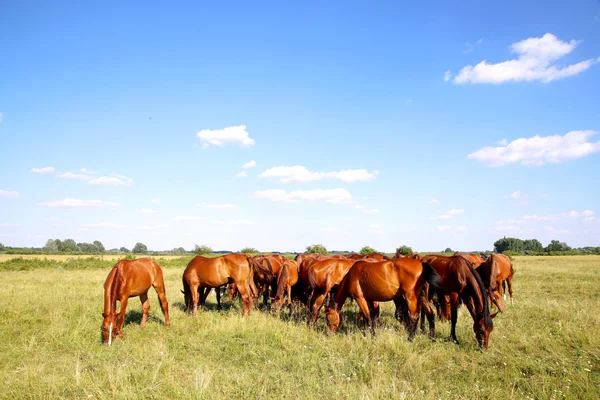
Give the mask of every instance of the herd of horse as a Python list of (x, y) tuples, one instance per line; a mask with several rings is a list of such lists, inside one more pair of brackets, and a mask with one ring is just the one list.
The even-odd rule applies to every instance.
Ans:
[[(261, 296), (265, 305), (271, 305), (279, 313), (285, 303), (291, 310), (293, 302), (305, 305), (309, 314), (309, 324), (316, 328), (320, 313), (324, 306), (327, 329), (336, 333), (342, 322), (341, 310), (348, 299), (355, 301), (359, 308), (355, 321), (364, 320), (374, 338), (379, 315), (379, 302), (393, 301), (396, 307), (395, 318), (407, 329), (409, 341), (413, 341), (420, 318), (421, 328), (425, 332), (425, 318), (429, 325), (429, 336), (435, 341), (435, 320), (451, 321), (451, 339), (457, 343), (456, 326), (459, 306), (464, 305), (473, 319), (473, 329), (480, 349), (487, 349), (490, 334), (493, 330), (493, 318), (504, 309), (505, 291), (507, 286), (512, 304), (512, 280), (514, 272), (511, 260), (503, 254), (493, 253), (487, 257), (477, 254), (464, 254), (457, 252), (452, 256), (428, 255), (423, 257), (418, 254), (387, 256), (377, 253), (327, 256), (315, 253), (300, 253), (292, 260), (280, 255), (258, 255), (253, 257), (246, 254), (234, 253), (212, 258), (196, 256), (189, 262), (182, 275), (183, 292), (186, 311), (196, 317), (211, 290), (216, 289), (217, 309), (221, 309), (221, 289), (225, 289), (231, 301), (238, 295), (243, 303), (242, 317), (247, 315)], [(111, 345), (113, 338), (122, 338), (125, 313), (129, 298), (139, 296), (143, 307), (141, 326), (145, 325), (150, 306), (148, 295), (149, 287), (155, 287), (165, 319), (165, 326), (171, 326), (162, 269), (152, 258), (141, 258), (133, 260), (119, 260), (111, 270), (104, 284), (104, 318), (101, 328), (104, 343)], [(489, 312), (493, 305), (499, 310), (493, 314)], [(120, 310), (116, 311), (116, 302), (120, 301)]]

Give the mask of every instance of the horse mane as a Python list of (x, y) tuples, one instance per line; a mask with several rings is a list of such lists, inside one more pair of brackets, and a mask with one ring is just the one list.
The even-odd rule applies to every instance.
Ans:
[(124, 282), (123, 276), (121, 271), (124, 260), (120, 260), (114, 267), (115, 271), (110, 287), (108, 291), (110, 298), (108, 299), (109, 305), (109, 313), (113, 314), (116, 313), (116, 306), (118, 291), (120, 289)]
[(260, 261), (266, 261), (268, 269), (264, 267), (261, 263), (256, 261), (252, 258), (248, 256), (248, 261), (251, 268), (254, 268), (254, 270), (263, 274), (264, 274), (268, 281), (270, 281), (273, 279), (274, 275), (272, 266), (270, 262), (266, 257), (262, 260)]
[(487, 301), (487, 297), (484, 285), (479, 273), (475, 270), (470, 262), (464, 258), (461, 257), (465, 262), (476, 281), (480, 291), (483, 303), (483, 312), (484, 324), (488, 327), (493, 326), (493, 322), (489, 310), (489, 306)]

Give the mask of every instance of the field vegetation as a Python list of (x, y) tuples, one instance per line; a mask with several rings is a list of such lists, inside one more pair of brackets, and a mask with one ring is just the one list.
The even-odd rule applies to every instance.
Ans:
[(600, 256), (552, 257), (515, 257), (514, 304), (495, 319), (488, 352), (479, 353), (471, 326), (473, 322), (464, 308), (460, 310), (457, 334), (461, 345), (448, 342), (449, 324), (437, 322), (439, 340), (434, 343), (421, 333), (412, 344), (394, 318), (392, 304), (383, 304), (381, 323), (375, 338), (363, 337), (362, 330), (355, 322), (357, 308), (354, 303), (345, 305), (340, 333), (333, 335), (325, 333), (323, 317), (317, 331), (307, 328), (303, 308), (279, 318), (267, 310), (254, 310), (249, 317), (242, 318), (240, 301), (223, 300), (224, 311), (217, 312), (213, 291), (207, 302), (207, 308), (195, 319), (182, 312), (181, 273), (190, 257), (160, 259), (164, 268), (172, 326), (166, 329), (155, 292), (150, 291), (151, 309), (147, 327), (140, 329), (141, 307), (137, 299), (130, 299), (123, 339), (108, 347), (100, 344), (100, 328), (103, 303), (103, 282), (114, 260), (96, 258), (64, 260), (21, 259), (0, 263), (0, 274), (5, 287), (0, 293), (0, 379), (3, 383), (0, 398), (82, 398), (86, 399), (177, 398), (307, 398), (396, 398), (443, 399), (512, 398), (558, 399), (600, 398), (600, 335), (595, 334), (600, 328)]

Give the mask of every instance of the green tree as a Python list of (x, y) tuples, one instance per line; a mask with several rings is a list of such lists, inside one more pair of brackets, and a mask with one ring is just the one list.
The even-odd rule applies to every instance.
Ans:
[(147, 253), (148, 250), (146, 245), (142, 243), (138, 242), (134, 247), (132, 250), (132, 252), (136, 254)]
[(56, 239), (57, 240), (52, 239), (48, 239), (47, 243), (46, 244), (43, 249), (45, 251), (49, 253), (55, 253), (59, 252), (59, 248), (60, 240)]
[(530, 239), (532, 240), (525, 240), (523, 241), (524, 249), (525, 252), (535, 253), (539, 253), (544, 251), (544, 248), (542, 244), (539, 240), (535, 239)]
[(97, 248), (92, 244), (88, 243), (77, 243), (78, 250), (84, 253), (95, 253), (97, 252)]
[(4, 251), (5, 247), (1, 242), (0, 245), (0, 251)]
[(182, 247), (178, 247), (180, 248), (174, 248), (171, 252), (171, 253), (176, 254), (185, 254), (185, 249)]
[(251, 247), (250, 247), (246, 247), (242, 249), (238, 252), (245, 254), (256, 254), (260, 252), (255, 248)]
[(447, 253), (453, 253), (454, 251), (450, 248), (449, 247), (445, 249), (444, 252)]
[(313, 244), (315, 245), (310, 245), (306, 247), (306, 252), (309, 253), (317, 253), (325, 255), (329, 254), (328, 253), (327, 249), (321, 244)]
[(212, 254), (213, 252), (212, 248), (209, 248), (211, 247), (205, 245), (199, 246), (200, 245), (195, 245), (195, 247), (194, 252), (199, 255)]
[(364, 246), (359, 252), (359, 254), (364, 256), (365, 255), (369, 254), (377, 252), (376, 251), (376, 250), (369, 246)]
[(411, 247), (404, 245), (402, 245), (402, 246), (396, 249), (396, 253), (398, 253), (405, 256), (413, 253), (413, 251)]
[(571, 250), (571, 247), (566, 244), (565, 242), (561, 242), (557, 240), (552, 240), (545, 249), (545, 251), (550, 252), (560, 252), (567, 251)]
[(103, 244), (99, 241), (97, 240), (93, 242), (93, 244), (96, 248), (98, 252), (103, 253), (105, 252), (105, 248)]
[(130, 251), (130, 250), (124, 247), (122, 247), (118, 250), (121, 252), (125, 253), (129, 253)]
[(60, 251), (65, 252), (74, 252), (78, 251), (78, 247), (76, 242), (72, 239), (65, 239), (59, 248)]

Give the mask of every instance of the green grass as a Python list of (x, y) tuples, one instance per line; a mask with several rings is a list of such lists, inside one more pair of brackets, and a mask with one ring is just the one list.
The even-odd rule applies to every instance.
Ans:
[(217, 313), (213, 293), (208, 300), (209, 310), (201, 311), (197, 320), (181, 312), (181, 274), (186, 263), (183, 258), (164, 269), (172, 323), (170, 329), (163, 326), (163, 318), (154, 290), (150, 291), (151, 307), (148, 325), (140, 329), (141, 307), (138, 299), (130, 298), (124, 339), (108, 347), (100, 345), (103, 283), (110, 267), (81, 269), (50, 266), (26, 271), (0, 270), (3, 288), (0, 292), (0, 398), (91, 398), (95, 399), (176, 398), (291, 398), (295, 399), (330, 398), (370, 399), (377, 398), (474, 399), (479, 398), (600, 399), (600, 315), (600, 257), (515, 257), (515, 306), (507, 305), (505, 313), (497, 317), (487, 353), (478, 352), (468, 313), (461, 308), (458, 325), (459, 346), (447, 341), (449, 325), (437, 322), (439, 341), (434, 344), (422, 333), (411, 344), (394, 319), (392, 305), (385, 303), (376, 339), (363, 338), (362, 331), (354, 322), (356, 307), (354, 303), (345, 305), (340, 334), (325, 335), (322, 320), (318, 331), (310, 330), (299, 316), (296, 320), (278, 319), (265, 311), (254, 310), (249, 317), (242, 319), (240, 303), (223, 300), (224, 310)]

